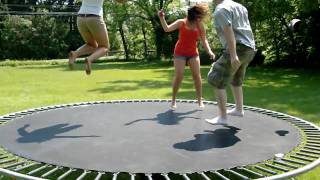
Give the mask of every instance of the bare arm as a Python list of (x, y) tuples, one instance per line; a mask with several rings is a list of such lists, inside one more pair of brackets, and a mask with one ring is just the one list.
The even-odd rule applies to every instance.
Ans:
[(163, 10), (160, 10), (158, 13), (161, 24), (165, 32), (170, 32), (175, 30), (179, 28), (183, 21), (182, 19), (177, 20), (171, 24), (169, 26), (167, 23), (165, 19)]
[(202, 44), (204, 48), (209, 55), (211, 59), (215, 59), (215, 55), (212, 51), (206, 37), (206, 31), (204, 27), (204, 24), (202, 22), (198, 23), (199, 27), (198, 27), (200, 30), (200, 35)]
[(231, 26), (225, 26), (224, 29), (224, 35), (226, 39), (229, 50), (231, 60), (231, 64), (233, 69), (237, 69), (239, 67), (240, 63), (239, 59), (237, 55), (236, 48), (236, 43), (235, 36), (233, 30)]

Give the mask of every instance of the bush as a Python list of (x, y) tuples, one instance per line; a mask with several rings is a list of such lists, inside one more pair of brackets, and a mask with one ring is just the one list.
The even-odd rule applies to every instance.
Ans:
[(0, 33), (0, 41), (2, 42), (0, 46), (1, 51), (0, 58), (3, 59), (42, 59), (47, 58), (49, 59), (65, 57), (67, 49), (67, 45), (64, 40), (67, 34), (68, 29), (65, 23), (59, 21), (54, 18), (45, 16), (27, 17), (26, 18), (18, 16), (7, 16), (1, 24)]

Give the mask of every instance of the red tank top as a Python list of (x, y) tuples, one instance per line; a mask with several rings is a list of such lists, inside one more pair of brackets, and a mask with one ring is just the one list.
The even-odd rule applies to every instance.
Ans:
[(198, 28), (194, 29), (196, 30), (188, 29), (186, 26), (186, 20), (184, 20), (184, 21), (180, 28), (179, 29), (179, 38), (175, 46), (174, 53), (174, 55), (179, 56), (196, 56), (200, 53), (198, 53), (197, 42), (200, 34)]

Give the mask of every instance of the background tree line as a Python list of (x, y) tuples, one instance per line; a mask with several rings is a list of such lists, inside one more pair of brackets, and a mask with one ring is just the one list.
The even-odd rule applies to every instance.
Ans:
[[(320, 36), (318, 32), (320, 29), (320, 13), (318, 0), (234, 0), (245, 5), (248, 9), (252, 27), (254, 31), (258, 49), (260, 50), (255, 63), (259, 65), (262, 61), (289, 66), (320, 66)], [(105, 1), (104, 6), (104, 17), (108, 27), (111, 47), (111, 50), (123, 50), (126, 59), (152, 59), (171, 58), (174, 46), (178, 36), (177, 32), (171, 33), (165, 33), (162, 29), (156, 13), (161, 8), (165, 9), (168, 22), (172, 22), (178, 18), (184, 17), (186, 10), (179, 0), (132, 0), (125, 4), (119, 4), (112, 1)], [(0, 59), (47, 59), (66, 58), (67, 51), (77, 48), (83, 43), (76, 27), (76, 16), (68, 16), (34, 15), (23, 16), (8, 15), (0, 16)], [(40, 12), (48, 13), (53, 12), (77, 12), (81, 2), (76, 0), (29, 0), (26, 7), (24, 2), (17, 0), (7, 0), (7, 5), (2, 3), (0, 6), (0, 11), (5, 12), (9, 11)], [(219, 43), (210, 17), (207, 22), (207, 35), (213, 49), (218, 55), (221, 48)], [(289, 23), (293, 18), (301, 19), (300, 26), (294, 31), (290, 30)], [(209, 62), (206, 58), (205, 54), (199, 45), (203, 62)], [(215, 8), (211, 5), (212, 10)]]

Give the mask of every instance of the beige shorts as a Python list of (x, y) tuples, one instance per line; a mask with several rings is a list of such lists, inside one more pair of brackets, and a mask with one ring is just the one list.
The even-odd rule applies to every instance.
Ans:
[(248, 47), (240, 44), (237, 44), (237, 54), (241, 63), (240, 67), (237, 70), (233, 71), (231, 67), (231, 63), (230, 54), (225, 52), (223, 54), (217, 61), (213, 63), (211, 68), (209, 72), (208, 73), (208, 83), (215, 87), (219, 89), (223, 89), (230, 83), (230, 81), (233, 86), (241, 86), (243, 83), (245, 75), (246, 69), (247, 67), (254, 57), (256, 51), (251, 48)]
[(101, 46), (105, 47), (109, 47), (109, 43), (107, 30), (106, 25), (102, 17), (79, 17), (78, 15), (77, 20), (77, 26), (80, 33), (82, 37), (86, 43), (92, 43), (93, 40), (97, 43), (99, 47)]

